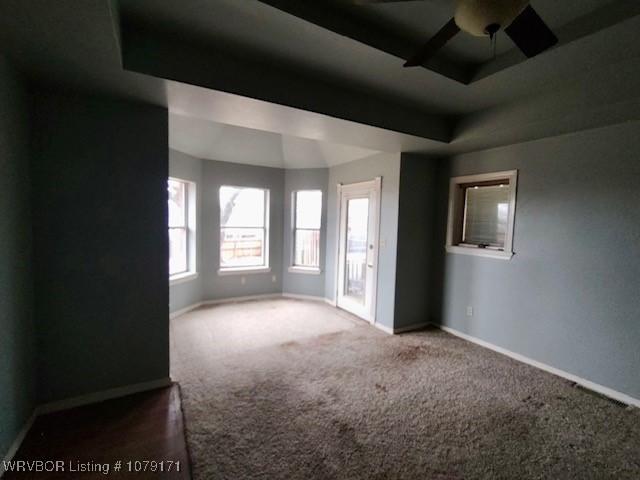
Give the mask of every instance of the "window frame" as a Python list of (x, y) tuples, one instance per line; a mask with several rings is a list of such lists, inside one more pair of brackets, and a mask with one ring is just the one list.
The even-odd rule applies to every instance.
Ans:
[[(301, 189), (292, 191), (291, 196), (291, 238), (290, 261), (290, 265), (288, 269), (289, 273), (296, 273), (317, 275), (321, 273), (321, 259), (322, 227), (323, 215), (322, 215), (324, 196), (322, 189), (318, 188), (310, 188), (308, 189)], [(320, 193), (320, 223), (319, 228), (315, 229), (297, 227), (297, 194), (301, 192), (316, 192)], [(312, 231), (318, 231), (318, 266), (313, 266), (298, 265), (295, 263), (296, 235), (297, 230)]]
[[(513, 256), (513, 242), (516, 205), (518, 170), (505, 171), (453, 177), (450, 181), (447, 230), (446, 244), (445, 248), (448, 253), (480, 256), (505, 260), (510, 260)], [(502, 183), (509, 185), (509, 212), (503, 250), (494, 246), (482, 247), (478, 245), (463, 243), (463, 231), (465, 222), (466, 206), (466, 190), (474, 186), (485, 186), (496, 185)]]
[[(242, 274), (261, 273), (266, 273), (271, 272), (270, 263), (270, 243), (269, 239), (270, 227), (270, 189), (263, 186), (258, 186), (223, 184), (218, 187), (217, 195), (218, 205), (218, 236), (219, 240), (218, 251), (218, 276)], [(221, 189), (226, 187), (229, 188), (262, 190), (264, 195), (264, 218), (262, 227), (249, 226), (223, 227), (220, 215), (221, 211), (220, 194)], [(253, 229), (257, 229), (262, 228), (263, 231), (264, 245), (263, 265), (255, 266), (235, 266), (237, 267), (222, 266), (222, 232), (224, 228)]]
[(173, 229), (184, 229), (186, 232), (186, 240), (185, 244), (187, 261), (187, 269), (173, 274), (169, 274), (170, 285), (186, 282), (194, 279), (198, 277), (197, 266), (197, 233), (196, 229), (197, 207), (197, 187), (195, 182), (180, 177), (169, 176), (167, 181), (174, 181), (184, 184), (185, 188), (185, 195), (184, 216), (185, 222), (184, 226), (171, 226), (167, 221), (167, 232)]

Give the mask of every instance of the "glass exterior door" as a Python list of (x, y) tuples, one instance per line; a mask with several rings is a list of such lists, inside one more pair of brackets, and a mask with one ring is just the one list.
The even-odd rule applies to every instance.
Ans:
[(363, 198), (355, 198), (347, 200), (346, 249), (346, 263), (344, 285), (344, 295), (351, 297), (354, 301), (364, 304), (365, 302), (366, 286), (368, 234), (369, 210), (369, 197)]
[(344, 186), (340, 186), (340, 202), (339, 245), (337, 287), (337, 306), (371, 322), (375, 322), (375, 303), (377, 280), (378, 234), (380, 178), (372, 181)]

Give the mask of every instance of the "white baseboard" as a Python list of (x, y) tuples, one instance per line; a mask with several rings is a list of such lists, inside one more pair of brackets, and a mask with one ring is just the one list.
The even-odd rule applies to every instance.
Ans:
[(335, 301), (328, 299), (324, 297), (289, 293), (283, 293), (265, 294), (257, 295), (243, 296), (201, 301), (170, 313), (169, 316), (170, 320), (171, 320), (200, 307), (206, 305), (210, 305), (230, 303), (237, 303), (246, 301), (279, 298), (288, 298), (304, 300), (324, 302), (335, 307), (336, 305)]
[(279, 298), (283, 297), (281, 293), (272, 293), (270, 294), (262, 294), (245, 296), (222, 298), (220, 299), (206, 300), (200, 303), (203, 305), (212, 305), (230, 303), (235, 303), (256, 300)]
[(3, 463), (0, 466), (0, 479), (5, 472), (4, 462), (10, 462), (14, 457), (32, 426), (34, 422), (37, 415), (34, 410), (34, 412), (25, 423), (21, 429), (13, 442), (10, 446), (3, 459)]
[(422, 323), (418, 323), (402, 327), (394, 328), (392, 333), (397, 334), (404, 333), (412, 331), (419, 330), (426, 328), (428, 326), (430, 326), (430, 322), (420, 322)]
[[(283, 292), (284, 293), (244, 296), (202, 301), (171, 313), (169, 319), (173, 319), (204, 305), (209, 305), (241, 302), (255, 300), (277, 298), (286, 298), (310, 301), (323, 302), (337, 308), (337, 304), (334, 300), (324, 297)], [(429, 325), (429, 321), (397, 328), (392, 328), (375, 322), (373, 326), (389, 334), (398, 334), (421, 329)]]
[(324, 299), (325, 303), (329, 304), (330, 306), (337, 307), (337, 301), (332, 299), (326, 298)]
[(282, 297), (286, 298), (303, 300), (320, 302), (324, 302), (326, 301), (325, 297), (316, 296), (299, 294), (290, 293), (284, 292), (283, 294), (282, 292)]
[(389, 334), (394, 335), (422, 329), (430, 325), (430, 322), (424, 322), (401, 327), (395, 328), (390, 327), (383, 325), (379, 323), (374, 323), (373, 326)]
[(178, 310), (171, 312), (169, 316), (170, 320), (180, 316), (203, 305), (203, 303), (202, 302), (198, 302)]
[[(13, 459), (37, 417), (46, 414), (91, 404), (122, 397), (133, 394), (168, 386), (172, 384), (172, 379), (168, 377), (161, 379), (115, 388), (80, 396), (62, 400), (39, 405), (35, 408), (33, 413), (18, 434), (4, 457), (4, 461), (9, 461)], [(4, 463), (0, 465), (0, 478), (5, 472)]]
[(582, 378), (570, 373), (540, 362), (477, 338), (449, 327), (435, 324), (431, 325), (453, 335), (491, 350), (550, 373), (576, 383), (585, 388), (626, 404), (640, 408), (640, 400), (623, 393), (614, 390), (608, 387), (603, 386)]
[(171, 378), (167, 377), (162, 379), (119, 387), (76, 397), (65, 399), (58, 401), (46, 403), (38, 406), (35, 411), (36, 416), (100, 402), (133, 394), (155, 389), (169, 386), (172, 382)]
[(239, 302), (263, 299), (276, 298), (283, 297), (279, 292), (274, 294), (266, 294), (224, 298), (220, 299), (206, 300), (195, 303), (183, 308), (170, 313), (169, 316), (170, 320), (171, 320), (200, 307), (206, 305), (211, 305), (229, 303), (235, 303)]
[(394, 332), (393, 328), (389, 327), (379, 323), (373, 323), (371, 325), (380, 330), (390, 335), (392, 335), (395, 333)]

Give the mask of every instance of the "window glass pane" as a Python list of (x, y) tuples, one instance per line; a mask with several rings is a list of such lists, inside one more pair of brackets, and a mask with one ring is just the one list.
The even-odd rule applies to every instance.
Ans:
[(298, 266), (313, 267), (319, 267), (320, 263), (319, 256), (320, 230), (296, 230), (295, 235), (294, 265)]
[(220, 267), (243, 267), (266, 266), (264, 256), (265, 250), (264, 229), (260, 228), (221, 228), (221, 236)]
[(178, 227), (186, 226), (186, 183), (170, 179), (168, 182), (168, 190), (169, 194), (168, 199), (169, 221), (169, 226)]
[(346, 269), (345, 273), (346, 277), (344, 282), (345, 290), (344, 294), (363, 304), (365, 303), (366, 276), (368, 229), (369, 198), (348, 199), (347, 208)]
[(296, 216), (296, 228), (315, 229), (321, 229), (322, 191), (298, 191), (296, 194)]
[(478, 245), (494, 246), (504, 248), (509, 212), (510, 186), (505, 183), (505, 185), (468, 187), (466, 191), (466, 199), (464, 225), (463, 243)]
[(187, 233), (186, 228), (169, 228), (169, 250), (170, 254), (169, 261), (169, 272), (171, 275), (188, 271), (187, 256)]
[(220, 188), (220, 223), (221, 227), (265, 227), (265, 190), (261, 189), (224, 186)]

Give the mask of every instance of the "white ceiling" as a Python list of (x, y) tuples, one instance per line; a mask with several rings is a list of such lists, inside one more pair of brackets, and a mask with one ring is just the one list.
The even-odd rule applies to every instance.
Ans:
[(172, 113), (169, 117), (169, 144), (171, 148), (198, 158), (279, 168), (297, 169), (302, 168), (324, 168), (356, 160), (379, 153), (378, 151), (364, 148), (287, 135), (214, 122)]
[[(434, 152), (445, 147), (445, 143), (372, 126), (284, 105), (277, 104), (243, 96), (173, 81), (166, 81), (166, 92), (170, 114), (226, 125), (232, 125), (253, 131), (269, 132), (331, 144), (350, 145), (368, 151), (396, 153), (397, 152)], [(186, 140), (186, 131), (179, 134)]]

